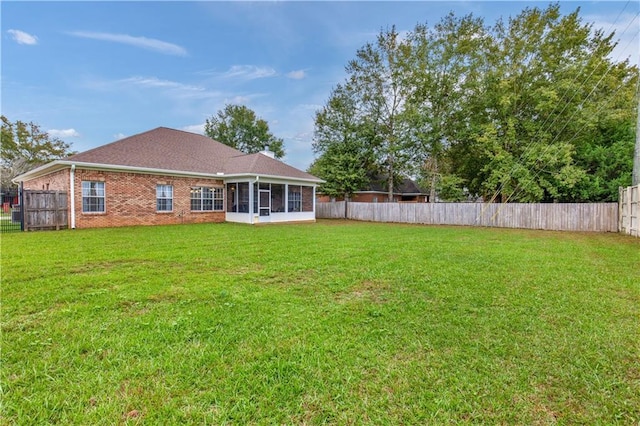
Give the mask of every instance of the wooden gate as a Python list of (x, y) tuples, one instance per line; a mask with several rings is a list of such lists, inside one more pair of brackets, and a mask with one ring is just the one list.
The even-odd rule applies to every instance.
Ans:
[(32, 230), (63, 229), (68, 227), (68, 210), (67, 193), (59, 191), (44, 191), (27, 190), (23, 191), (24, 231)]
[(638, 237), (640, 237), (640, 185), (624, 188), (620, 187), (619, 204), (619, 232)]

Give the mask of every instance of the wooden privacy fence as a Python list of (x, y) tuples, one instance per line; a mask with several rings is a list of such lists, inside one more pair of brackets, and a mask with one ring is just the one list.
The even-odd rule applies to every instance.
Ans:
[(640, 238), (640, 185), (624, 188), (620, 188), (619, 197), (619, 232), (635, 236)]
[(67, 227), (68, 221), (67, 195), (66, 192), (54, 191), (41, 191), (25, 190), (23, 194), (24, 222), (24, 230), (35, 230), (54, 229), (58, 230)]
[(317, 203), (317, 218), (344, 218), (364, 221), (410, 223), (438, 225), (459, 225), (569, 231), (618, 232), (618, 203), (586, 203), (582, 204), (555, 203), (551, 204), (537, 203), (518, 203), (496, 204), (470, 203), (357, 203), (351, 202), (347, 203), (345, 216), (345, 202)]

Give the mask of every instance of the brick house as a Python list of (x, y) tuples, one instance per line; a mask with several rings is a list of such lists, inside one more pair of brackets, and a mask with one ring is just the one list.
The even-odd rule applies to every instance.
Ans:
[(161, 127), (155, 129), (125, 138), (39, 167), (15, 178), (14, 182), (21, 184), (24, 190), (39, 190), (62, 191), (67, 193), (69, 228), (82, 228), (216, 222), (238, 222), (251, 224), (271, 222), (315, 221), (315, 188), (322, 180), (277, 160), (268, 151), (254, 154), (246, 154), (202, 135)]

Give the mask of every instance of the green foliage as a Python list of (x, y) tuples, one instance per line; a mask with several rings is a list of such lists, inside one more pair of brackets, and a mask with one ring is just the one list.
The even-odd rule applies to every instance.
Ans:
[(349, 151), (349, 147), (340, 145), (332, 146), (320, 156), (309, 168), (310, 173), (327, 181), (319, 187), (319, 192), (332, 197), (351, 197), (353, 193), (363, 188), (367, 182), (366, 168), (362, 167), (365, 160), (361, 157), (361, 153), (356, 151)]
[(71, 145), (57, 138), (49, 136), (46, 132), (42, 131), (38, 125), (32, 122), (27, 123), (19, 120), (13, 123), (2, 114), (1, 141), (0, 155), (2, 168), (2, 187), (5, 188), (11, 185), (11, 179), (18, 175), (42, 164), (74, 154), (70, 149)]
[(640, 394), (638, 344), (640, 249), (639, 240), (615, 234), (566, 233), (442, 226), (434, 227), (330, 221), (313, 224), (256, 227), (234, 224), (208, 224), (23, 233), (2, 235), (2, 307), (0, 311), (2, 359), (2, 424), (194, 424), (379, 424), (383, 425), (458, 424), (636, 424), (640, 416)]
[(438, 195), (441, 200), (451, 202), (460, 202), (468, 199), (468, 194), (465, 187), (463, 179), (455, 175), (443, 175), (438, 182), (437, 189)]
[(362, 122), (358, 116), (357, 101), (353, 92), (346, 87), (339, 85), (333, 90), (327, 105), (317, 112), (315, 120), (314, 151), (321, 154), (310, 167), (309, 172), (327, 181), (319, 187), (319, 191), (332, 197), (349, 197), (356, 191), (360, 190), (366, 185), (368, 172), (374, 167), (373, 152), (365, 129), (366, 123)]
[(245, 106), (233, 105), (226, 105), (224, 109), (205, 121), (205, 135), (211, 138), (248, 154), (255, 153), (262, 151), (268, 147), (270, 151), (274, 152), (276, 158), (282, 158), (285, 154), (283, 146), (283, 140), (274, 136), (269, 129), (268, 123), (264, 120), (257, 117), (254, 111)]
[[(348, 99), (348, 103), (340, 101), (341, 109), (352, 109), (350, 113), (341, 113), (351, 122), (349, 131), (357, 133), (349, 139), (360, 140), (360, 157), (373, 159), (374, 166), (378, 171), (383, 171), (387, 179), (389, 199), (393, 197), (394, 177), (407, 172), (411, 166), (407, 141), (408, 121), (402, 117), (406, 114), (405, 106), (408, 95), (407, 86), (404, 82), (408, 47), (401, 39), (395, 28), (379, 33), (375, 43), (368, 43), (357, 51), (355, 59), (351, 60), (345, 68), (348, 75), (346, 83), (335, 90), (329, 100), (329, 109), (334, 109), (335, 97)], [(326, 130), (335, 124), (339, 134), (347, 130), (341, 121), (322, 122), (323, 115), (317, 115), (316, 120), (316, 135), (320, 134), (319, 141), (315, 143), (316, 152), (324, 152), (331, 143), (343, 143), (343, 139), (326, 137), (332, 133)], [(328, 175), (328, 182), (334, 179)]]
[[(606, 34), (581, 20), (579, 10), (563, 16), (557, 3), (544, 8), (526, 8), (516, 16), (487, 28), (482, 20), (471, 15), (458, 18), (451, 13), (432, 27), (421, 24), (400, 40), (395, 29), (379, 33), (376, 43), (367, 43), (347, 66), (346, 90), (353, 92), (353, 117), (362, 125), (353, 130), (369, 143), (374, 162), (391, 177), (397, 172), (414, 176), (423, 172), (422, 180), (434, 188), (439, 176), (455, 176), (472, 197), (480, 196), (489, 201), (535, 202), (614, 201), (618, 195), (617, 185), (628, 183), (632, 168), (630, 149), (637, 105), (638, 68), (626, 62), (616, 63), (609, 57), (615, 45), (612, 34)], [(338, 143), (338, 139), (327, 138), (318, 152), (324, 153), (330, 143)]]

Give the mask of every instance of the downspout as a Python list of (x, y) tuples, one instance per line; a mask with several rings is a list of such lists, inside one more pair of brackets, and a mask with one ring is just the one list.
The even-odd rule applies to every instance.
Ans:
[(314, 219), (315, 221), (317, 217), (316, 208), (316, 185), (313, 185), (313, 194), (312, 192), (313, 198), (313, 209)]
[(70, 207), (71, 225), (71, 229), (75, 229), (75, 165), (72, 163), (70, 173), (70, 199), (71, 197), (70, 203), (71, 203)]

